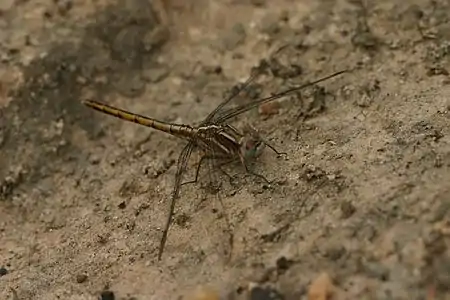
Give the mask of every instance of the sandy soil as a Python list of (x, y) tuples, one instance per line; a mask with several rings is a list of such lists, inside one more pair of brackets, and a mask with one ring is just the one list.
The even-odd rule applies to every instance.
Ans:
[[(448, 72), (450, 65), (450, 2), (442, 0), (386, 1), (229, 0), (163, 1), (163, 6), (143, 0), (106, 1), (68, 0), (1, 0), (0, 11), (0, 299), (112, 299), (184, 299), (199, 286), (215, 291), (207, 299), (272, 299), (246, 293), (250, 286), (271, 287), (288, 299), (450, 299), (450, 97)], [(270, 70), (238, 102), (266, 95), (348, 68), (351, 72), (280, 100), (277, 104), (250, 111), (232, 123), (239, 128), (244, 120), (254, 125), (275, 146), (289, 155), (283, 159), (266, 150), (254, 168), (273, 182), (269, 185), (245, 174), (241, 167), (232, 165), (233, 185), (225, 181), (218, 194), (208, 193), (206, 173), (197, 184), (184, 186), (162, 260), (157, 261), (157, 250), (168, 208), (178, 155), (185, 144), (175, 137), (91, 111), (80, 103), (83, 98), (97, 99), (131, 111), (167, 121), (191, 124), (199, 123), (238, 82), (243, 82), (264, 59)], [(289, 47), (269, 61), (273, 50), (286, 43)], [(198, 155), (193, 155), (191, 171)]]

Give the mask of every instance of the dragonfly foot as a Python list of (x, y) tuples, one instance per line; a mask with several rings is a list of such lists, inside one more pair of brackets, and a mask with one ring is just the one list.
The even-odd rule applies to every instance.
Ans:
[(288, 154), (285, 152), (281, 152), (277, 153), (277, 158), (281, 158), (282, 157), (287, 158)]
[(229, 183), (232, 187), (236, 187), (237, 185), (237, 184), (234, 177), (229, 177)]
[(279, 151), (273, 146), (270, 144), (266, 142), (265, 144), (273, 151), (277, 154), (278, 157), (285, 156), (287, 156), (287, 152), (283, 152)]
[(249, 174), (258, 178), (259, 178), (267, 184), (269, 184), (269, 186), (271, 182), (264, 176), (255, 172), (249, 171), (247, 171)]

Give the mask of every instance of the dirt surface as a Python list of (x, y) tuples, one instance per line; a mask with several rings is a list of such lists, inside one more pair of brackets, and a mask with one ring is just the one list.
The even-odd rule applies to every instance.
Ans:
[[(450, 2), (441, 0), (389, 1), (225, 0), (169, 1), (151, 3), (143, 0), (104, 1), (62, 0), (1, 0), (0, 11), (0, 299), (98, 299), (157, 299), (183, 299), (201, 285), (217, 290), (209, 299), (264, 299), (255, 292), (249, 297), (246, 292), (252, 282), (275, 289), (287, 299), (450, 299), (450, 86)], [(272, 181), (270, 185), (247, 175), (239, 166), (233, 167), (234, 185), (224, 182), (218, 194), (207, 192), (204, 175), (198, 184), (184, 186), (162, 260), (157, 261), (157, 251), (173, 186), (177, 157), (185, 143), (170, 135), (103, 115), (80, 104), (82, 99), (91, 98), (165, 121), (197, 124), (219, 104), (232, 87), (246, 79), (255, 66), (267, 64), (270, 70), (239, 101), (247, 101), (345, 69), (353, 71), (277, 102), (249, 112), (232, 123), (238, 127), (249, 121), (278, 149), (288, 153), (285, 159), (265, 150), (254, 169)], [(270, 60), (268, 55), (285, 43), (289, 46)], [(195, 169), (195, 154), (189, 168)]]

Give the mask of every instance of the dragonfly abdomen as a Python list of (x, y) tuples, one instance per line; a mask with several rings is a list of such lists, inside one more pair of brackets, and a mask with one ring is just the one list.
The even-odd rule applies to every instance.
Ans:
[(92, 100), (84, 100), (83, 103), (87, 106), (96, 110), (115, 117), (124, 120), (138, 124), (148, 127), (171, 134), (178, 137), (184, 138), (188, 138), (193, 136), (196, 132), (196, 130), (190, 126), (163, 122), (152, 118), (133, 113), (102, 103)]

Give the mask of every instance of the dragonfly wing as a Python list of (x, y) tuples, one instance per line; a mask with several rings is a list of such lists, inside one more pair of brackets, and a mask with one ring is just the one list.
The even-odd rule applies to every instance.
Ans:
[(186, 170), (189, 159), (195, 147), (195, 143), (191, 140), (183, 149), (178, 158), (176, 175), (172, 194), (171, 195), (168, 216), (163, 230), (163, 234), (160, 243), (158, 254), (158, 260), (160, 260), (162, 256), (165, 245), (167, 239), (169, 228), (171, 224), (176, 203), (176, 201), (179, 197), (183, 176)]
[(220, 124), (226, 121), (243, 113), (261, 105), (281, 98), (289, 95), (293, 93), (327, 80), (342, 74), (348, 72), (348, 70), (342, 70), (314, 81), (305, 83), (305, 84), (295, 87), (286, 90), (271, 96), (265, 97), (249, 103), (244, 104), (240, 106), (231, 108), (221, 112), (217, 116), (214, 120), (215, 124)]

